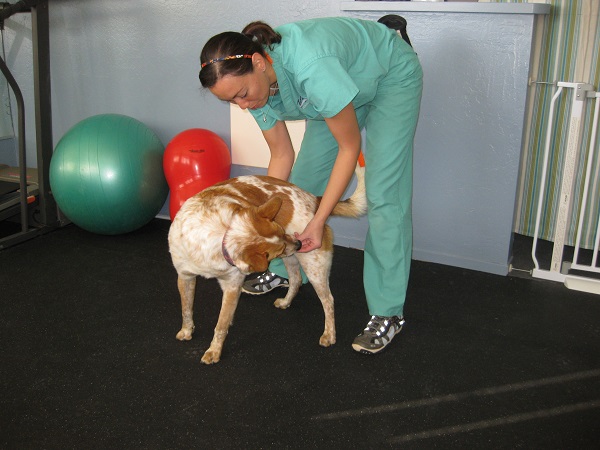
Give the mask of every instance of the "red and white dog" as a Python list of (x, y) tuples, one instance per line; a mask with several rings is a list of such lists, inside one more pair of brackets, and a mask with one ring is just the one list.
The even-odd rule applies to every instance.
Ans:
[[(313, 216), (319, 204), (320, 199), (290, 183), (267, 176), (242, 176), (209, 187), (186, 201), (177, 214), (171, 226), (168, 237), (171, 256), (178, 275), (178, 285), (182, 307), (182, 327), (176, 338), (180, 340), (191, 340), (194, 329), (193, 312), (196, 277), (217, 278), (223, 293), (221, 309), (211, 345), (200, 360), (209, 365), (219, 361), (226, 336), (232, 322), (246, 274), (266, 271), (270, 260), (279, 257), (283, 258), (289, 277), (290, 286), (286, 296), (275, 301), (274, 306), (284, 309), (289, 307), (301, 284), (300, 264), (322, 302), (325, 316), (325, 327), (319, 343), (325, 347), (335, 344), (336, 338), (333, 298), (328, 284), (333, 252), (333, 231), (326, 225), (321, 248), (305, 253), (296, 253), (302, 244), (294, 238), (294, 232), (301, 233)], [(355, 191), (350, 198), (339, 202), (331, 215), (359, 218), (367, 209), (363, 167), (357, 166), (356, 172), (358, 183)]]

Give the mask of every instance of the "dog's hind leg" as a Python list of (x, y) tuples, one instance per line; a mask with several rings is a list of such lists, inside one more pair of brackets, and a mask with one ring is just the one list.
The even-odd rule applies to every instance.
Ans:
[(182, 328), (177, 334), (176, 338), (179, 340), (190, 340), (194, 331), (193, 310), (196, 282), (196, 276), (186, 276), (179, 274), (177, 284), (181, 299), (182, 317)]
[(225, 340), (230, 326), (233, 321), (234, 316), (238, 303), (244, 276), (240, 274), (239, 278), (234, 281), (236, 282), (219, 280), (223, 292), (222, 303), (217, 324), (214, 331), (213, 339), (210, 346), (201, 359), (201, 363), (212, 364), (219, 362)]
[(288, 274), (289, 287), (285, 298), (279, 298), (274, 302), (274, 306), (281, 309), (285, 309), (289, 307), (293, 299), (297, 294), (302, 283), (302, 281), (299, 262), (295, 255), (292, 255), (287, 257), (282, 258)]

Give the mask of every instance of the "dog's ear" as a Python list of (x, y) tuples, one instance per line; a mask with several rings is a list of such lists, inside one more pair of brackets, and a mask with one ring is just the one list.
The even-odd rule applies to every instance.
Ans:
[(282, 203), (282, 199), (279, 197), (273, 197), (258, 208), (257, 211), (259, 216), (269, 220), (273, 220), (279, 211), (281, 207)]
[(268, 268), (269, 263), (265, 254), (254, 253), (254, 254), (248, 256), (245, 261), (248, 265), (249, 269), (249, 273), (260, 272), (265, 272)]

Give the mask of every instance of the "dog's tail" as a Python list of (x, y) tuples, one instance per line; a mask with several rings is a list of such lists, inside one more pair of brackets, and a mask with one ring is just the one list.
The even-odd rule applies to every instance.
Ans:
[(359, 160), (355, 170), (355, 174), (357, 179), (357, 185), (353, 194), (348, 198), (339, 202), (332, 211), (332, 215), (337, 216), (352, 217), (357, 218), (363, 215), (367, 212), (367, 203), (365, 183), (365, 171), (363, 155), (360, 153)]

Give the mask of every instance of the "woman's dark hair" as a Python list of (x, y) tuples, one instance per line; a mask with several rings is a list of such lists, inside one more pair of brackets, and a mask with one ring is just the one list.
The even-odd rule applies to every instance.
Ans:
[(257, 52), (266, 57), (265, 47), (271, 49), (273, 44), (281, 42), (281, 35), (266, 23), (257, 21), (247, 25), (241, 33), (233, 32), (226, 32), (213, 36), (203, 47), (200, 57), (201, 64), (208, 63), (200, 70), (199, 77), (201, 84), (204, 88), (212, 88), (221, 77), (228, 75), (241, 76), (253, 71), (252, 59), (247, 58), (239, 58), (209, 62), (213, 60), (233, 55), (251, 55)]

